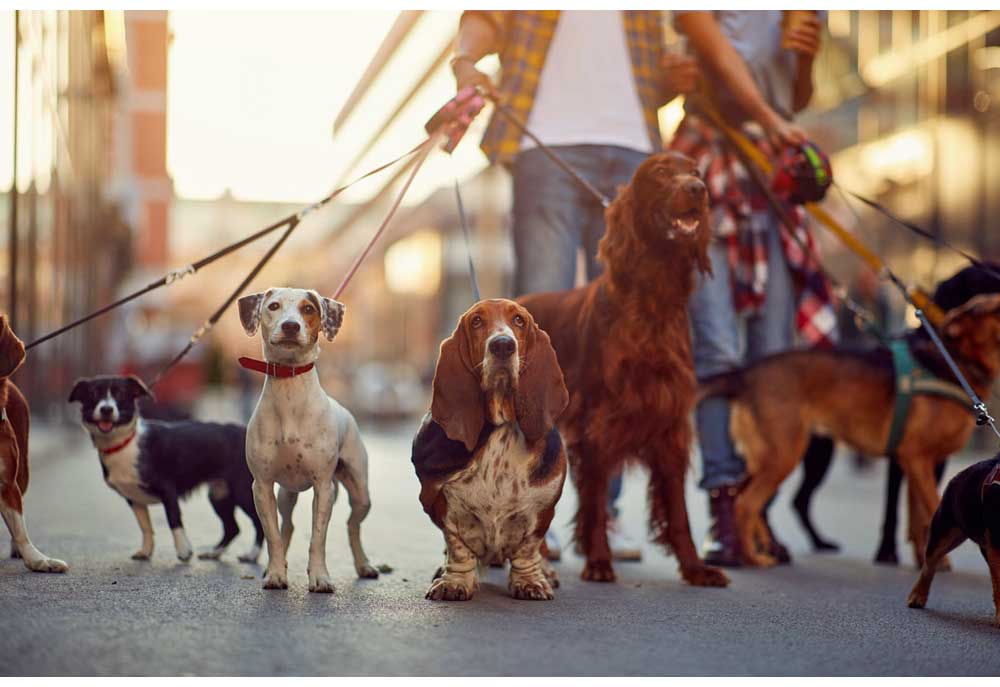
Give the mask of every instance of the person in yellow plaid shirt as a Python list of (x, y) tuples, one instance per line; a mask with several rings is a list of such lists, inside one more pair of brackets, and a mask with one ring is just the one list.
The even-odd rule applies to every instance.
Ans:
[[(697, 71), (693, 61), (665, 56), (662, 13), (656, 11), (467, 11), (461, 17), (456, 55), (450, 61), (459, 89), (476, 85), (498, 96), (530, 130), (606, 197), (613, 198), (649, 153), (663, 148), (656, 111), (673, 96), (668, 87), (683, 79), (682, 70)], [(601, 267), (596, 258), (598, 243), (604, 232), (603, 207), (502, 116), (494, 113), (481, 144), (490, 161), (508, 166), (513, 180), (512, 236), (515, 255), (514, 295), (575, 287), (578, 251), (583, 250), (588, 281), (598, 275)], [(620, 476), (611, 484), (609, 541), (616, 559), (638, 560), (642, 550), (618, 528), (616, 503), (621, 487)], [(497, 52), (502, 72), (498, 88), (475, 66), (482, 57)], [(663, 76), (668, 63), (675, 70), (669, 83)], [(558, 552), (558, 542), (548, 539), (550, 551)]]

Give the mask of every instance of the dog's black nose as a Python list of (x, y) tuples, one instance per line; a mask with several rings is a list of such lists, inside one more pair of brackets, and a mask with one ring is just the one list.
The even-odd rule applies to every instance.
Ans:
[(497, 358), (504, 359), (510, 358), (516, 350), (516, 343), (514, 339), (508, 336), (498, 336), (490, 341), (489, 346), (490, 353)]
[(113, 408), (109, 406), (102, 406), (99, 411), (101, 416), (110, 418), (113, 414)]
[(301, 327), (299, 323), (294, 321), (286, 321), (281, 324), (281, 328), (283, 332), (287, 335), (295, 335), (299, 333)]

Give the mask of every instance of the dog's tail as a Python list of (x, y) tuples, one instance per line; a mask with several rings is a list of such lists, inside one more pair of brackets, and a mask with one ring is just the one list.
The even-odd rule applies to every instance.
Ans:
[(700, 381), (696, 396), (696, 405), (707, 398), (718, 397), (729, 399), (737, 398), (742, 394), (746, 387), (744, 370), (733, 370), (710, 376)]

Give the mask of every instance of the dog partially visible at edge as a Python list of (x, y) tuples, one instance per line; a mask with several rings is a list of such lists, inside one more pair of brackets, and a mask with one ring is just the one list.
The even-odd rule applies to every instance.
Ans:
[(566, 472), (566, 452), (555, 422), (568, 403), (568, 393), (550, 340), (524, 308), (506, 299), (479, 301), (463, 314), (452, 336), (442, 343), (434, 378), (431, 411), (425, 417), (412, 445), (412, 462), (421, 484), (420, 503), (444, 536), (447, 560), (425, 596), (433, 600), (469, 600), (478, 588), (478, 567), (496, 560), (510, 560), (509, 590), (515, 599), (552, 600), (556, 573), (540, 551), (563, 488)]
[(28, 447), (30, 416), (27, 401), (16, 385), (9, 379), (22, 364), (26, 356), (24, 345), (11, 329), (4, 315), (0, 315), (0, 511), (11, 536), (11, 557), (21, 557), (28, 569), (35, 572), (66, 573), (69, 567), (64, 561), (49, 557), (40, 552), (31, 542), (26, 527), (23, 512), (23, 498), (29, 483)]
[[(809, 436), (814, 431), (846, 443), (866, 455), (882, 455), (888, 442), (896, 397), (896, 381), (891, 351), (883, 347), (872, 350), (841, 349), (794, 351), (769, 356), (748, 367), (704, 380), (702, 396), (721, 396), (732, 400), (731, 431), (747, 462), (748, 480), (737, 498), (736, 509), (742, 555), (749, 565), (770, 566), (776, 562), (767, 552), (770, 536), (762, 517), (762, 509), (799, 462)], [(915, 393), (895, 453), (908, 482), (910, 537), (918, 567), (923, 565), (930, 519), (939, 502), (934, 471), (936, 465), (964, 446), (975, 427), (975, 419), (967, 405), (948, 397)], [(1000, 294), (978, 296), (947, 313), (940, 329), (943, 342), (978, 395), (985, 396), (1000, 373)], [(957, 383), (937, 349), (929, 339), (912, 331), (905, 339), (914, 358), (941, 381)]]
[(133, 376), (113, 376), (109, 375), (77, 380), (67, 402), (80, 404), (81, 422), (97, 451), (104, 479), (108, 486), (126, 500), (133, 512), (142, 534), (142, 546), (131, 556), (135, 560), (150, 560), (154, 549), (154, 536), (148, 509), (149, 505), (162, 503), (172, 532), (177, 558), (182, 561), (190, 560), (193, 551), (182, 522), (180, 500), (207, 483), (210, 503), (223, 525), (222, 539), (213, 547), (197, 556), (202, 559), (218, 559), (240, 532), (234, 513), (238, 506), (251, 520), (255, 529), (255, 544), (246, 554), (239, 556), (241, 562), (256, 562), (261, 549), (263, 532), (253, 501), (251, 488), (252, 478), (245, 462), (245, 427), (241, 424), (200, 422), (188, 420), (171, 422), (147, 419), (139, 411), (140, 399), (152, 399), (152, 394), (141, 380)]
[(909, 595), (907, 602), (910, 608), (925, 608), (934, 577), (940, 563), (946, 554), (968, 539), (978, 545), (990, 571), (992, 586), (996, 626), (1000, 628), (1000, 453), (993, 458), (979, 462), (961, 471), (947, 485), (940, 503), (932, 518), (924, 561), (920, 575)]
[(572, 290), (528, 295), (518, 299), (550, 337), (570, 393), (570, 405), (557, 423), (568, 448), (572, 477), (579, 496), (575, 535), (587, 557), (582, 579), (607, 582), (615, 579), (607, 533), (607, 486), (611, 475), (626, 461), (635, 461), (649, 468), (649, 520), (653, 539), (676, 554), (683, 579), (696, 586), (726, 586), (729, 580), (721, 570), (703, 564), (692, 541), (685, 500), (685, 482), (693, 436), (691, 417), (696, 390), (687, 302), (695, 285), (696, 271), (710, 272), (707, 249), (710, 238), (707, 191), (692, 159), (675, 152), (654, 154), (641, 164), (628, 185), (623, 187), (605, 214), (606, 231), (597, 254), (606, 271), (587, 286)]
[[(370, 564), (361, 544), (360, 526), (370, 509), (368, 482), (368, 457), (354, 416), (323, 390), (314, 364), (319, 355), (319, 334), (332, 342), (342, 323), (345, 306), (310, 289), (274, 288), (238, 299), (240, 320), (248, 336), (253, 336), (260, 328), (264, 361), (241, 358), (241, 366), (266, 374), (261, 395), (247, 428), (246, 459), (253, 476), (253, 494), (267, 540), (268, 563), (264, 576), (263, 589), (288, 589), (287, 552), (293, 530), (292, 513), (300, 492), (313, 489), (313, 518), (307, 571), (309, 592), (334, 593), (326, 562), (326, 537), (339, 482), (344, 485), (349, 497), (350, 513), (347, 525), (348, 537), (357, 575), (362, 578), (378, 578), (378, 571)], [(280, 487), (275, 498), (275, 483)]]

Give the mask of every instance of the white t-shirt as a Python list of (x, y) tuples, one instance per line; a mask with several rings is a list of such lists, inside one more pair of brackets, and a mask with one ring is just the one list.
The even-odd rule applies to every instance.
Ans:
[[(631, 60), (627, 46), (621, 11), (561, 11), (540, 76), (527, 126), (546, 145), (569, 145), (590, 144), (615, 145), (643, 152), (653, 152), (632, 70)], [(522, 150), (534, 147), (534, 143), (525, 136), (521, 143)]]

